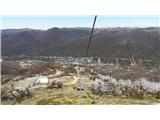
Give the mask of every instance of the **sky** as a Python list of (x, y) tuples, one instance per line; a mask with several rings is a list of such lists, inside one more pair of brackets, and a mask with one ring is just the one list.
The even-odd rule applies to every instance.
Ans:
[[(27, 28), (40, 29), (45, 30), (54, 27), (92, 27), (94, 16), (88, 15), (83, 16), (77, 15), (79, 16), (74, 15), (70, 16), (71, 15), (62, 16), (62, 15), (60, 16), (2, 16), (2, 22), (1, 29), (12, 29)], [(95, 27), (98, 28), (117, 27), (155, 27), (160, 26), (160, 17), (158, 16), (101, 16), (103, 15), (99, 16), (98, 15)]]

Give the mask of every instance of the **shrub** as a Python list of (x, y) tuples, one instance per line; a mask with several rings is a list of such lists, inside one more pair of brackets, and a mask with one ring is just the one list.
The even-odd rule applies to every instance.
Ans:
[(53, 81), (49, 84), (47, 88), (51, 89), (54, 88), (62, 88), (63, 87), (63, 83), (59, 81), (55, 81), (57, 80)]
[(131, 89), (130, 94), (131, 97), (134, 98), (139, 99), (143, 99), (144, 98), (144, 94), (143, 90), (137, 89)]
[(62, 82), (58, 81), (57, 84), (57, 88), (62, 88), (63, 86)]
[(94, 82), (91, 86), (91, 90), (92, 90), (94, 94), (103, 95), (113, 95), (117, 96), (124, 95), (130, 97), (136, 98), (139, 99), (143, 99), (145, 93), (146, 94), (150, 94), (159, 99), (160, 97), (160, 84), (159, 82), (155, 82), (149, 81), (143, 78), (139, 80), (134, 81), (134, 82), (130, 80), (125, 80), (121, 79), (119, 80), (111, 79), (107, 82), (104, 82), (103, 78), (102, 78), (97, 81)]
[(156, 98), (159, 99), (160, 99), (160, 92), (159, 90), (156, 94)]

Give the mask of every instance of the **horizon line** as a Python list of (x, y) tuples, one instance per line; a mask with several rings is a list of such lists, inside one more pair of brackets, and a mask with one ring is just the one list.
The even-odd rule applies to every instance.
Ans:
[[(91, 27), (58, 27), (54, 26), (56, 27), (51, 27), (46, 29), (42, 29), (36, 28), (26, 27), (22, 28), (24, 27), (20, 28), (4, 28), (0, 29), (1, 30), (8, 30), (11, 29), (9, 30), (17, 29), (15, 30), (21, 29), (25, 29), (38, 30), (47, 30), (55, 28), (64, 29), (69, 29), (80, 28), (84, 29), (82, 28), (91, 29)], [(117, 26), (115, 27), (95, 27), (95, 29), (103, 29), (116, 28), (160, 28), (160, 26)]]

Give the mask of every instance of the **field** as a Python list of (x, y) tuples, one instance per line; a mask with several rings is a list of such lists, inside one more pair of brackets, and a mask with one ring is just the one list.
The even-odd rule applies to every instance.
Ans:
[[(94, 71), (99, 74), (108, 75), (111, 70), (113, 77), (117, 80), (120, 79), (135, 81), (139, 78), (144, 77), (148, 79), (152, 82), (160, 83), (159, 68), (155, 68), (135, 67), (127, 67), (108, 66), (104, 67), (100, 66), (89, 66), (85, 67), (85, 69), (81, 74), (85, 76), (84, 83), (84, 91), (78, 90), (76, 89), (78, 80), (76, 70), (76, 65), (59, 65), (44, 63), (46, 64), (36, 64), (29, 65), (25, 67), (20, 67), (18, 63), (14, 61), (8, 63), (11, 65), (9, 67), (7, 62), (2, 63), (2, 70), (3, 76), (1, 88), (1, 93), (5, 96), (0, 103), (3, 105), (94, 105), (110, 105), (121, 104), (119, 105), (142, 104), (160, 104), (160, 99), (151, 94), (144, 93), (142, 98), (133, 97), (127, 96), (123, 94), (119, 95), (105, 95), (95, 94), (90, 87), (95, 81), (94, 79), (89, 77), (93, 73), (90, 71)], [(37, 84), (32, 86), (30, 95), (24, 95), (17, 98), (12, 96), (10, 93), (19, 87), (22, 87), (30, 83), (30, 79), (38, 75), (43, 76), (49, 79), (49, 83), (45, 84)], [(62, 83), (64, 87), (56, 87), (48, 88), (49, 84), (54, 82), (54, 81)], [(21, 75), (23, 77), (16, 78)], [(8, 69), (11, 71), (6, 71)], [(7, 79), (5, 78), (11, 76)]]

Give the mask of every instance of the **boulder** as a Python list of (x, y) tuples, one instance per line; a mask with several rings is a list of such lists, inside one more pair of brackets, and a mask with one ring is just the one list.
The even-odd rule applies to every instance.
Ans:
[(48, 88), (50, 89), (55, 88), (62, 88), (63, 87), (63, 83), (59, 81), (54, 80), (53, 82), (52, 80), (52, 82), (48, 84)]

